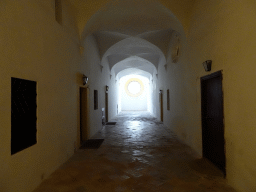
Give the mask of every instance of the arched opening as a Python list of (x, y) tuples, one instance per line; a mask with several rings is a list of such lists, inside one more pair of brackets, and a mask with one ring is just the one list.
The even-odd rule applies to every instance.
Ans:
[[(182, 25), (172, 12), (159, 2), (154, 0), (145, 2), (145, 0), (122, 0), (120, 1), (112, 1), (107, 4), (94, 15), (91, 18), (87, 23), (81, 36), (82, 45), (86, 51), (84, 53), (85, 60), (82, 63), (88, 64), (88, 76), (92, 83), (89, 85), (92, 90), (100, 90), (105, 91), (104, 87), (109, 87), (108, 93), (107, 97), (99, 91), (100, 105), (104, 107), (106, 102), (108, 103), (108, 119), (110, 120), (123, 110), (147, 110), (154, 116), (159, 119), (164, 119), (163, 123), (170, 125), (175, 123), (174, 127), (182, 121), (176, 120), (185, 114), (186, 110), (185, 107), (179, 107), (178, 105), (184, 105), (185, 98), (179, 95), (186, 91), (179, 89), (183, 86), (184, 66), (186, 60), (183, 51), (185, 47), (183, 45), (186, 40), (185, 34)], [(126, 82), (130, 79), (123, 80), (129, 75), (138, 76), (147, 79), (142, 86), (149, 87), (142, 103), (137, 101), (142, 98), (140, 86), (135, 82), (130, 84)], [(171, 94), (171, 99), (176, 99), (172, 104), (172, 109), (167, 112), (166, 105), (166, 89), (177, 91)], [(97, 116), (101, 114), (93, 109), (91, 117), (93, 123), (97, 125)], [(125, 88), (126, 83), (131, 86), (137, 86), (137, 90), (129, 90), (128, 86)], [(159, 101), (159, 93), (160, 89), (162, 94), (162, 105)], [(134, 101), (134, 105), (125, 106), (124, 102), (129, 104)], [(120, 93), (127, 97), (125, 100)], [(143, 101), (145, 105), (142, 106)], [(130, 78), (136, 78), (131, 76)], [(107, 102), (105, 98), (108, 98)]]

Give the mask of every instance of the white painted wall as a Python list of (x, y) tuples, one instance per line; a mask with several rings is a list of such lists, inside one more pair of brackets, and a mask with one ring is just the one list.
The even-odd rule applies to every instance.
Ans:
[[(198, 93), (196, 86), (196, 78), (195, 69), (192, 68), (198, 66), (192, 66), (189, 60), (188, 54), (189, 52), (186, 35), (185, 36), (184, 32), (182, 28), (178, 31), (180, 38), (180, 55), (178, 60), (175, 64), (172, 60), (172, 49), (175, 45), (175, 41), (171, 40), (169, 46), (169, 51), (167, 54), (166, 68), (163, 63), (159, 65), (158, 70), (158, 78), (156, 78), (157, 84), (157, 90), (163, 90), (164, 122), (166, 126), (177, 134), (179, 138), (194, 148), (200, 156), (202, 153), (202, 140), (200, 132), (201, 127), (200, 114), (200, 101), (196, 98)], [(160, 120), (159, 96), (158, 91), (156, 96), (157, 112), (157, 116)], [(170, 92), (170, 110), (167, 110), (167, 88)]]
[(154, 90), (152, 78), (151, 76), (148, 83), (149, 83), (149, 86), (148, 90), (149, 89), (148, 91), (149, 93), (147, 98), (148, 102), (147, 100), (148, 104), (148, 110), (153, 116), (153, 94)]
[(152, 95), (151, 93), (152, 99), (152, 106), (151, 108), (152, 112), (151, 110), (152, 115), (159, 119), (160, 119), (160, 113), (159, 96), (159, 88), (158, 83), (159, 85), (158, 79), (156, 75), (156, 73), (154, 73), (152, 78), (151, 85), (151, 89)]
[[(105, 108), (105, 90), (106, 86), (109, 86), (108, 96), (109, 100), (109, 108), (108, 115), (109, 113), (108, 120), (112, 119), (113, 117), (117, 115), (118, 95), (118, 82), (115, 78), (114, 72), (110, 71), (107, 60), (101, 62), (98, 45), (93, 35), (89, 35), (83, 43), (84, 49), (83, 56), (81, 64), (82, 73), (86, 75), (89, 79), (88, 83), (90, 91), (90, 138), (102, 128), (102, 108)], [(98, 109), (94, 111), (94, 90), (98, 90)]]

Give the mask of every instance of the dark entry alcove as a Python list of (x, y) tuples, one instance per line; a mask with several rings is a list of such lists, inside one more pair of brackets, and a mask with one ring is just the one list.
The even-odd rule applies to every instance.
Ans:
[(224, 172), (224, 174), (226, 173), (225, 152), (224, 128), (223, 119), (223, 103), (222, 80), (222, 72), (220, 71), (207, 76), (201, 78), (201, 102), (202, 108), (201, 106), (202, 120), (202, 129), (203, 151), (203, 156), (208, 159)]
[(36, 138), (37, 130), (37, 124), (36, 126), (37, 118), (36, 112), (37, 106), (36, 98), (37, 96), (36, 89), (37, 83), (34, 81), (27, 80), (16, 78), (11, 78), (11, 153), (12, 155), (29, 147), (37, 143), (37, 136)]
[(98, 90), (94, 90), (94, 110), (97, 110), (98, 108)]

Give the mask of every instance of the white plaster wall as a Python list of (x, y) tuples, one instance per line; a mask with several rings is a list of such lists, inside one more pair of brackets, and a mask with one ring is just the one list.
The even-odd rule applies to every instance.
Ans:
[[(119, 91), (119, 81), (114, 79), (113, 77), (110, 82), (109, 99), (109, 120), (110, 120), (116, 116), (120, 111), (121, 109), (119, 103), (118, 105), (119, 97), (118, 93)], [(114, 76), (114, 75), (115, 74), (111, 75)]]
[[(105, 108), (105, 87), (109, 85), (109, 92), (108, 90), (109, 98), (109, 120), (117, 115), (118, 94), (118, 83), (115, 79), (114, 71), (111, 75), (107, 61), (102, 62), (99, 54), (99, 48), (97, 43), (93, 35), (89, 35), (83, 43), (84, 47), (83, 57), (81, 64), (81, 69), (82, 73), (86, 75), (89, 79), (88, 84), (90, 91), (90, 138), (102, 128), (102, 108)], [(98, 109), (94, 111), (94, 90), (98, 90)]]
[[(111, 72), (109, 66), (108, 60), (103, 60), (102, 59), (101, 64), (103, 67), (102, 74), (103, 78), (101, 82), (101, 83), (104, 88), (104, 93), (105, 91), (105, 86), (107, 85), (109, 86), (108, 95), (108, 99), (109, 104), (108, 105), (109, 109), (108, 114), (108, 119), (110, 120), (116, 116), (118, 114), (117, 109), (119, 97), (118, 93), (119, 91), (119, 83), (118, 79), (115, 75), (114, 71)], [(104, 103), (103, 108), (105, 105), (105, 100), (104, 98)]]
[[(196, 77), (196, 72), (193, 68), (189, 59), (189, 51), (187, 43), (187, 39), (182, 28), (178, 32), (180, 39), (180, 55), (178, 61), (174, 64), (171, 56), (172, 52), (172, 48), (175, 44), (175, 41), (171, 40), (169, 46), (169, 51), (166, 57), (167, 59), (166, 63), (161, 63), (158, 68), (158, 76), (154, 75), (154, 80), (156, 83), (156, 89), (154, 92), (154, 115), (160, 120), (160, 113), (159, 90), (163, 90), (163, 101), (164, 125), (177, 134), (179, 138), (196, 150), (196, 151), (200, 156), (202, 153), (202, 142), (201, 134), (200, 103), (197, 98), (198, 92), (196, 85), (197, 82)], [(167, 110), (167, 89), (169, 89), (170, 97), (170, 110)]]
[[(91, 35), (85, 39), (84, 46), (84, 56), (82, 59), (81, 65), (81, 69), (82, 73), (86, 75), (89, 78), (88, 83), (90, 94), (89, 98), (90, 112), (90, 134), (89, 132), (90, 137), (92, 136), (98, 131), (102, 128), (102, 112), (101, 110), (104, 106), (104, 87), (101, 82), (103, 78), (102, 75), (100, 61), (97, 44), (93, 36)], [(98, 108), (96, 111), (94, 108), (94, 90), (98, 90)]]
[(147, 100), (149, 101), (147, 101), (148, 103), (148, 110), (153, 116), (153, 89), (152, 76), (149, 80), (149, 92)]
[(152, 105), (152, 112), (151, 112), (153, 116), (154, 116), (159, 119), (160, 119), (160, 111), (159, 98), (159, 94), (158, 79), (155, 72), (154, 74), (153, 72), (153, 76), (152, 79), (153, 79), (151, 87)]

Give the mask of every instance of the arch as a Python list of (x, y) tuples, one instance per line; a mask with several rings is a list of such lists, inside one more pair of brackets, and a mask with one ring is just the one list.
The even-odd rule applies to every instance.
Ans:
[[(169, 55), (170, 44), (174, 32), (184, 34), (183, 27), (175, 15), (158, 0), (112, 0), (103, 5), (90, 19), (84, 28), (82, 36), (82, 42), (89, 34), (93, 35), (97, 43), (102, 66), (109, 66), (111, 74), (114, 71), (115, 76), (121, 71), (128, 68), (134, 68), (146, 71), (152, 75), (157, 73), (158, 67), (166, 65), (167, 59), (167, 55)], [(171, 0), (174, 5), (176, 1)]]
[(116, 75), (118, 79), (122, 78), (123, 76), (132, 75), (137, 75), (145, 77), (149, 79), (149, 80), (152, 79), (152, 75), (150, 73), (140, 69), (134, 68), (128, 68), (126, 69), (125, 69), (121, 71)]
[[(83, 1), (79, 0), (72, 0), (70, 3), (74, 6), (77, 11), (73, 13), (76, 17), (77, 19), (77, 23), (80, 35), (84, 34), (85, 29), (85, 25), (89, 25), (92, 23), (91, 20), (96, 18), (100, 13), (101, 12), (105, 12), (112, 7), (116, 5), (122, 1), (112, 0), (96, 0), (98, 1), (92, 0)], [(176, 16), (178, 21), (181, 22), (182, 25), (185, 30), (186, 34), (187, 34), (190, 18), (189, 20), (190, 15), (190, 11), (194, 4), (194, 1), (180, 0), (179, 1), (175, 0), (148, 0), (144, 1), (145, 4), (152, 3), (152, 2), (158, 4), (158, 7), (160, 7), (162, 11), (167, 11), (172, 13)], [(136, 2), (131, 0), (130, 0), (130, 4), (132, 4), (136, 6)], [(137, 2), (140, 0), (136, 0)], [(142, 0), (139, 1), (143, 2)]]
[(143, 61), (147, 63), (149, 62), (155, 66), (155, 69), (157, 69), (160, 61), (166, 62), (166, 59), (163, 53), (158, 47), (147, 41), (143, 39), (136, 37), (131, 37), (120, 41), (108, 49), (103, 56), (103, 61), (107, 58), (110, 70), (112, 70), (113, 66), (122, 61), (126, 61), (133, 60)]
[(133, 36), (139, 35), (149, 31), (155, 31), (160, 29), (165, 30), (171, 28), (177, 31), (183, 30), (183, 27), (177, 17), (172, 13), (170, 9), (166, 8), (163, 4), (156, 0), (123, 0), (115, 1), (117, 0), (112, 0), (99, 9), (88, 21), (85, 26), (81, 35), (82, 40), (89, 34), (91, 34), (97, 31), (112, 31)]
[(152, 75), (157, 72), (157, 68), (150, 62), (142, 58), (136, 56), (132, 56), (120, 62), (119, 62), (112, 67), (111, 72), (111, 73), (114, 72), (117, 77), (117, 74), (126, 69), (128, 69), (132, 68), (135, 74), (137, 69), (143, 71), (144, 71)]

